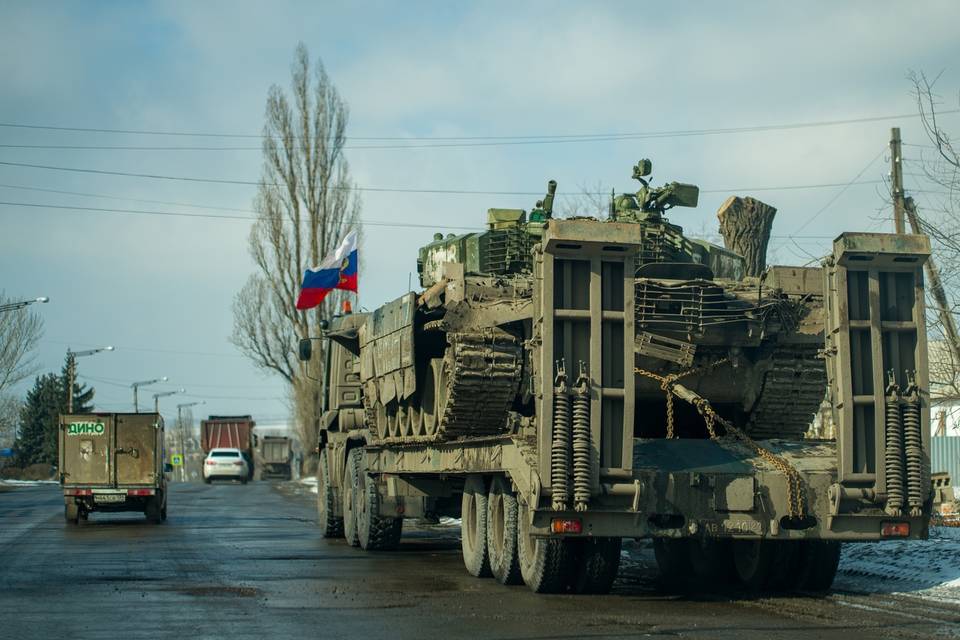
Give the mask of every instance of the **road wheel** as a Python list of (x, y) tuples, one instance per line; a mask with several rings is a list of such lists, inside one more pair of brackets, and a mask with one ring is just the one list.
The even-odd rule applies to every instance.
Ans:
[(518, 501), (512, 490), (510, 480), (503, 476), (495, 476), (492, 481), (487, 501), (487, 545), (491, 574), (501, 583), (507, 585), (522, 584), (522, 578), (520, 573), (518, 549)]
[(393, 400), (388, 402), (385, 408), (386, 419), (387, 437), (396, 438), (400, 435), (399, 422), (399, 406), (397, 400)]
[(213, 479), (209, 477), (205, 477), (203, 480), (205, 484), (211, 484), (212, 480)]
[(569, 588), (574, 574), (573, 558), (571, 546), (564, 539), (535, 538), (530, 534), (531, 524), (528, 508), (521, 503), (518, 510), (518, 543), (519, 561), (522, 578), (529, 588), (536, 593), (561, 593)]
[(424, 434), (431, 437), (437, 432), (437, 428), (442, 415), (438, 413), (438, 395), (445, 395), (441, 387), (443, 376), (443, 358), (433, 358), (430, 362), (424, 377), (424, 385), (420, 400)]
[(689, 547), (686, 539), (662, 538), (654, 538), (653, 543), (655, 557), (659, 572), (660, 582), (669, 589), (680, 589), (686, 587), (693, 573)]
[(65, 504), (65, 521), (69, 524), (79, 524), (80, 514), (79, 506), (74, 502)]
[(368, 475), (365, 470), (361, 469), (359, 489), (355, 494), (355, 510), (357, 522), (357, 531), (360, 547), (368, 551), (396, 549), (401, 539), (403, 519), (398, 517), (384, 517), (380, 515), (380, 498), (376, 480)]
[(147, 498), (145, 508), (145, 515), (148, 522), (155, 524), (162, 522), (162, 505), (159, 496), (154, 495)]
[(620, 564), (621, 538), (617, 537), (591, 537), (585, 539), (569, 540), (567, 544), (572, 545), (575, 565), (575, 575), (572, 585), (574, 592), (581, 594), (605, 594), (609, 592), (618, 573)]
[(359, 539), (357, 529), (357, 520), (354, 508), (355, 501), (354, 496), (359, 480), (359, 467), (363, 449), (354, 449), (349, 452), (342, 485), (342, 505), (344, 536), (349, 544), (353, 546), (359, 546)]
[(376, 421), (375, 432), (379, 438), (384, 439), (388, 438), (390, 434), (389, 431), (388, 416), (386, 408), (380, 400), (377, 400), (374, 405), (374, 416)]
[(491, 573), (487, 548), (487, 492), (483, 476), (477, 475), (467, 476), (462, 497), (461, 526), (461, 543), (464, 562), (468, 572), (475, 577), (489, 577)]
[(838, 567), (841, 551), (841, 544), (838, 542), (818, 540), (809, 540), (795, 543), (798, 547), (796, 551), (796, 557), (800, 559), (797, 565), (799, 569), (796, 579), (796, 588), (806, 591), (824, 592), (830, 589), (834, 580)]
[(414, 396), (410, 398), (407, 410), (408, 431), (412, 437), (418, 437), (422, 435), (422, 423), (420, 407), (420, 401), (418, 397)]
[(331, 487), (327, 451), (323, 449), (320, 453), (316, 475), (317, 479), (317, 499), (318, 521), (323, 537), (328, 538), (339, 538), (344, 536), (344, 519), (336, 515), (338, 500), (336, 489)]

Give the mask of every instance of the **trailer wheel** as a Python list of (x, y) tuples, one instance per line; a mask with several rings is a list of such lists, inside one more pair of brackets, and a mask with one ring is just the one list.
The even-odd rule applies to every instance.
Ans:
[(574, 575), (574, 561), (571, 545), (564, 539), (534, 538), (530, 533), (531, 524), (529, 511), (526, 505), (520, 504), (518, 511), (518, 546), (520, 570), (524, 581), (530, 589), (536, 593), (560, 593), (570, 588)]
[(796, 552), (799, 559), (799, 571), (796, 578), (796, 588), (806, 591), (819, 592), (828, 591), (832, 585), (837, 571), (841, 552), (841, 546), (840, 542), (817, 540), (810, 540), (794, 543), (800, 545)]
[(589, 537), (591, 538), (567, 541), (573, 548), (573, 553), (575, 560), (575, 576), (572, 587), (575, 592), (581, 594), (608, 594), (619, 571), (622, 540), (618, 537)]
[(518, 503), (509, 480), (503, 476), (495, 476), (492, 481), (487, 501), (487, 546), (491, 573), (501, 584), (514, 585), (523, 583), (520, 571), (518, 549)]
[(357, 520), (354, 505), (354, 496), (359, 480), (359, 467), (363, 449), (353, 449), (348, 454), (346, 467), (342, 484), (342, 506), (344, 535), (348, 543), (353, 546), (359, 546), (359, 540), (357, 528)]
[(384, 517), (380, 515), (380, 497), (376, 481), (361, 468), (361, 475), (359, 491), (355, 493), (355, 510), (357, 522), (357, 530), (360, 547), (367, 551), (386, 550), (396, 549), (401, 539), (403, 519), (396, 517)]
[(65, 504), (65, 520), (68, 524), (72, 524), (76, 525), (79, 524), (80, 514), (79, 506), (74, 502)]
[(317, 497), (318, 521), (323, 537), (328, 538), (340, 538), (344, 536), (344, 521), (342, 517), (336, 516), (337, 492), (330, 482), (327, 451), (325, 450), (320, 453), (317, 471)]
[(687, 586), (687, 582), (693, 574), (693, 566), (691, 560), (689, 547), (686, 539), (664, 538), (654, 538), (653, 543), (654, 553), (659, 572), (660, 582), (669, 589), (681, 589)]
[(163, 521), (161, 512), (162, 510), (161, 503), (158, 496), (150, 496), (146, 501), (144, 512), (147, 520), (153, 524), (158, 524)]
[(461, 525), (461, 544), (464, 563), (468, 572), (475, 577), (491, 577), (491, 573), (487, 545), (487, 491), (483, 477), (479, 475), (470, 475), (466, 479), (462, 496)]
[(733, 553), (732, 557), (736, 575), (743, 586), (752, 591), (759, 591), (767, 588), (771, 583), (780, 554), (779, 541), (765, 540), (732, 540)]

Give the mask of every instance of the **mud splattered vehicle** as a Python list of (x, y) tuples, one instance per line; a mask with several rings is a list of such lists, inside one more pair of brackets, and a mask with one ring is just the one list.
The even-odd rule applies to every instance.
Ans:
[[(657, 189), (648, 185), (649, 160), (633, 169), (642, 189), (613, 198), (608, 219), (557, 219), (551, 215), (556, 183), (533, 211), (490, 209), (488, 231), (436, 238), (419, 251), (421, 293), (408, 293), (370, 313), (337, 317), (326, 330), (325, 403), (319, 442), (318, 502), (321, 531), (371, 550), (393, 547), (400, 540), (403, 518), (461, 515), (463, 556), (468, 572), (510, 584), (523, 581), (536, 592), (606, 592), (617, 575), (622, 538), (652, 538), (664, 577), (730, 578), (754, 589), (828, 589), (836, 572), (841, 542), (926, 537), (930, 510), (928, 389), (922, 267), (930, 251), (926, 236), (844, 233), (834, 241), (832, 255), (818, 268), (770, 266), (761, 277), (744, 277), (742, 257), (721, 247), (687, 237), (663, 215), (672, 207), (697, 205), (698, 187), (675, 182)], [(805, 439), (805, 433), (826, 395), (838, 433), (835, 441)], [(301, 342), (301, 358), (311, 357), (311, 341)]]
[(167, 518), (167, 474), (173, 469), (165, 460), (163, 419), (159, 414), (137, 413), (94, 413), (77, 415), (61, 415), (59, 421), (59, 474), (64, 500), (66, 522), (73, 525), (85, 520), (91, 512), (140, 511), (150, 522), (159, 523)]

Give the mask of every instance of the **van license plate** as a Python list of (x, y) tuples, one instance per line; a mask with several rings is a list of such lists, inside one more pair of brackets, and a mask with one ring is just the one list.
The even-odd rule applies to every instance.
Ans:
[(94, 494), (94, 501), (98, 503), (120, 503), (124, 502), (126, 498), (126, 494)]

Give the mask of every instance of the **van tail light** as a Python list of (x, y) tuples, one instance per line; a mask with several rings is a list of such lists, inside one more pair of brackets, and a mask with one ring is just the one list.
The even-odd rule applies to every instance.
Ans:
[(127, 494), (129, 496), (147, 496), (154, 495), (154, 489), (128, 489)]
[(207, 465), (215, 465), (216, 463), (216, 461), (211, 459), (209, 459), (205, 461), (206, 466)]
[(93, 495), (92, 489), (65, 489), (63, 493), (64, 496), (88, 496)]

